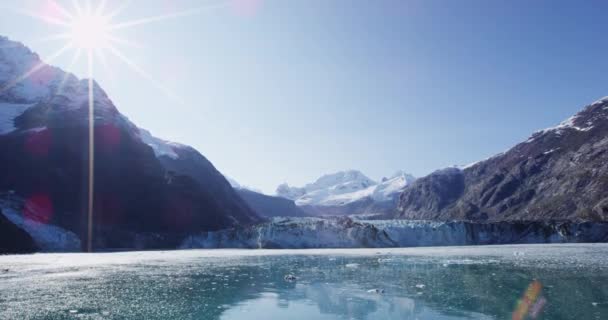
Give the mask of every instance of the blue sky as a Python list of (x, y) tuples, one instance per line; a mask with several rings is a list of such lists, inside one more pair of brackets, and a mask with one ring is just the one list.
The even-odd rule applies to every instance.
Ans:
[[(282, 181), (299, 186), (323, 174), (346, 169), (359, 169), (376, 180), (401, 168), (419, 177), (441, 167), (472, 162), (502, 151), (528, 137), (535, 130), (555, 125), (591, 102), (608, 94), (608, 42), (607, 1), (515, 1), (297, 0), (182, 0), (135, 0), (113, 21), (120, 22), (210, 5), (208, 9), (192, 14), (117, 31), (119, 36), (137, 41), (139, 46), (119, 46), (124, 55), (140, 66), (156, 82), (172, 93), (168, 95), (116, 58), (108, 57), (107, 69), (96, 64), (96, 79), (126, 116), (159, 137), (192, 145), (211, 160), (219, 170), (243, 183), (271, 194)], [(63, 45), (62, 41), (39, 40), (63, 29), (14, 13), (10, 8), (38, 9), (45, 0), (4, 0), (0, 7), (0, 33), (22, 42), (46, 58)], [(69, 69), (81, 77), (87, 76), (84, 59)], [(71, 58), (69, 53), (51, 63), (67, 69)], [(108, 1), (108, 8), (117, 8), (122, 1)], [(59, 2), (71, 9), (71, 1)]]

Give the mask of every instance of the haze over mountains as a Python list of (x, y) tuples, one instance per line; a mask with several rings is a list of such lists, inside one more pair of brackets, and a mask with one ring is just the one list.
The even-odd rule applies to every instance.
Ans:
[[(455, 167), (442, 169), (418, 179), (402, 171), (376, 182), (355, 169), (327, 175), (301, 187), (278, 185), (277, 196), (264, 195), (228, 180), (198, 151), (182, 144), (165, 141), (138, 127), (121, 114), (102, 88), (93, 82), (94, 110), (94, 156), (93, 221), (88, 219), (89, 147), (89, 83), (59, 69), (43, 64), (37, 55), (19, 43), (0, 36), (0, 252), (55, 251), (77, 251), (83, 249), (90, 236), (94, 249), (130, 249), (239, 246), (248, 247), (287, 247), (432, 245), (560, 241), (608, 241), (605, 230), (608, 217), (608, 98), (601, 99), (556, 127), (543, 130), (506, 152), (463, 168)], [(91, 221), (93, 226), (92, 236), (86, 228)], [(372, 217), (376, 222), (363, 221)]]

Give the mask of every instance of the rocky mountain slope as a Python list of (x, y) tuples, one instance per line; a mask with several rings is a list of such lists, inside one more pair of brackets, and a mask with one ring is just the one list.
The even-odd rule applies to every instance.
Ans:
[[(172, 241), (157, 241), (152, 247), (171, 247), (188, 233), (215, 230), (254, 223), (262, 221), (237, 194), (226, 180), (205, 157), (190, 147), (161, 140), (140, 129), (120, 113), (102, 89), (94, 82), (94, 213), (94, 243), (96, 247), (133, 247), (139, 234), (151, 233), (167, 235)], [(9, 206), (21, 216), (13, 217), (46, 225), (53, 225), (75, 234), (83, 241), (87, 238), (88, 177), (89, 173), (89, 145), (88, 82), (43, 63), (37, 55), (21, 44), (0, 37), (0, 191), (13, 193)], [(25, 78), (20, 77), (29, 70), (36, 70)], [(139, 246), (146, 248), (148, 244), (139, 242)]]
[(405, 190), (401, 196), (396, 218), (435, 220), (510, 221), (547, 221), (551, 220), (588, 221), (606, 221), (608, 217), (608, 96), (588, 106), (582, 111), (555, 127), (536, 132), (528, 140), (517, 145), (506, 152), (463, 168), (450, 168), (438, 171), (418, 180)]
[(329, 215), (374, 214), (384, 214), (395, 210), (400, 192), (409, 184), (415, 181), (414, 177), (404, 172), (400, 171), (378, 183), (357, 170), (350, 170), (322, 176), (316, 181), (300, 188), (282, 184), (277, 189), (277, 194), (282, 197), (295, 200), (296, 204), (309, 214), (318, 216)]
[(307, 215), (302, 209), (297, 206), (293, 200), (287, 199), (282, 197), (266, 195), (259, 191), (249, 187), (242, 185), (232, 178), (226, 177), (230, 184), (241, 197), (259, 216), (268, 218), (273, 217), (302, 217)]

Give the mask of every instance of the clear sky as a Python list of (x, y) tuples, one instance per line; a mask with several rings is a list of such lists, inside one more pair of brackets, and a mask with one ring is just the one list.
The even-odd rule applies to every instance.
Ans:
[[(376, 180), (401, 168), (419, 177), (441, 167), (472, 162), (502, 151), (527, 138), (533, 131), (559, 123), (588, 103), (608, 94), (608, 1), (510, 0), (480, 1), (334, 0), (135, 0), (113, 20), (119, 22), (207, 7), (172, 19), (160, 20), (115, 31), (117, 35), (137, 42), (138, 46), (118, 46), (124, 55), (143, 69), (151, 80), (145, 78), (117, 58), (108, 55), (106, 68), (97, 63), (95, 77), (126, 116), (158, 137), (192, 145), (211, 160), (220, 171), (246, 185), (272, 193), (280, 182), (301, 185), (323, 174), (346, 169), (359, 169)], [(63, 29), (16, 13), (8, 8), (25, 8), (30, 11), (43, 10), (44, 0), (3, 0), (0, 6), (0, 33), (24, 43), (47, 59), (66, 40), (44, 41), (40, 40)], [(85, 59), (70, 67), (71, 52), (51, 63), (86, 77)], [(125, 1), (109, 0), (106, 8), (117, 8)], [(71, 1), (58, 1), (72, 11)]]

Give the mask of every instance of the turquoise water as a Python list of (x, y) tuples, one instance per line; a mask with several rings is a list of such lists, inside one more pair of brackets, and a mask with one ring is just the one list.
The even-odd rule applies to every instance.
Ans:
[[(525, 245), (513, 246), (390, 249), (274, 251), (270, 250), (212, 250), (87, 254), (43, 254), (16, 256), (0, 256), (0, 319), (223, 319), (227, 320), (264, 319), (510, 319), (518, 301), (533, 281), (542, 289), (535, 298), (538, 319), (608, 319), (608, 245)], [(287, 274), (295, 275), (296, 281), (285, 281)]]

